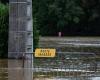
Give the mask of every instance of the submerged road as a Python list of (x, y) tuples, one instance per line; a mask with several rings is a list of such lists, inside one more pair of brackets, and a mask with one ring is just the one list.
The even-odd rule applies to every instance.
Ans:
[[(57, 37), (40, 37), (39, 43), (39, 47), (44, 48), (57, 48), (57, 50), (59, 46), (59, 49), (65, 48), (64, 50), (65, 51), (70, 50), (68, 49), (66, 49), (66, 46), (69, 47), (74, 47), (78, 48), (75, 46), (81, 47), (79, 46), (86, 47), (98, 47), (99, 49), (100, 45), (100, 37), (65, 37), (61, 38)], [(31, 75), (31, 73), (33, 69), (28, 67), (28, 65), (32, 63), (31, 61), (24, 61), (24, 64), (23, 61), (21, 60), (12, 60), (14, 59), (10, 60), (9, 59), (3, 60), (5, 59), (1, 60), (0, 58), (0, 80), (32, 80), (32, 73)], [(44, 77), (43, 73), (42, 75), (39, 76), (41, 77), (35, 78), (33, 80), (100, 80), (100, 77), (76, 77), (78, 78), (73, 77), (69, 78), (61, 77), (53, 77), (55, 76), (48, 77)], [(76, 48), (75, 51), (75, 52), (79, 50), (77, 49)], [(98, 76), (100, 76), (100, 73), (98, 73)], [(100, 50), (100, 49), (97, 51), (98, 53)], [(74, 51), (74, 49), (72, 48), (71, 49), (71, 50), (73, 49)], [(84, 53), (84, 50), (83, 51)], [(24, 68), (23, 66), (24, 65)]]

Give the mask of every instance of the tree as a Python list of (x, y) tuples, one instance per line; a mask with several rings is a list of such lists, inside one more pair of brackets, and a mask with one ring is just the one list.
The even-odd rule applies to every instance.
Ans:
[[(33, 18), (36, 18), (38, 23), (36, 24), (38, 24), (38, 28), (39, 28), (42, 35), (44, 32), (45, 36), (47, 34), (49, 34), (47, 35), (52, 34), (53, 31), (57, 32), (62, 30), (64, 26), (65, 27), (66, 26), (67, 28), (67, 26), (70, 22), (75, 23), (79, 23), (79, 22), (81, 18), (81, 17), (84, 13), (82, 9), (79, 4), (79, 0), (33, 0), (33, 14), (34, 14)], [(44, 31), (45, 29), (45, 33)]]
[[(99, 31), (100, 29), (99, 26), (100, 26), (100, 0), (80, 0), (80, 7), (82, 7), (83, 11), (84, 11), (84, 15), (81, 21), (82, 21), (82, 25), (84, 25), (82, 26), (83, 28), (81, 28), (85, 30), (84, 33), (90, 34), (89, 35), (96, 35), (96, 36), (100, 34), (100, 31)], [(84, 26), (84, 27), (83, 26)]]

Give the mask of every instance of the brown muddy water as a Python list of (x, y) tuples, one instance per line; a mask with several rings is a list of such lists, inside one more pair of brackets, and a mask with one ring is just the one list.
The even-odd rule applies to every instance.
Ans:
[(0, 60), (0, 80), (8, 80), (8, 68), (7, 70), (8, 66), (8, 60)]
[(27, 65), (31, 64), (31, 61), (24, 61), (24, 62), (23, 64), (23, 60), (16, 60), (10, 59), (12, 60), (5, 59), (7, 60), (2, 59), (4, 60), (0, 60), (0, 80), (32, 80), (32, 69), (27, 66)]
[[(6, 60), (8, 59), (4, 60), (5, 59), (1, 60), (0, 61), (0, 80), (32, 80), (32, 75), (35, 75), (30, 73), (30, 71), (31, 73), (33, 69), (31, 68), (27, 68), (26, 66), (28, 65), (25, 66), (26, 63), (31, 63), (27, 61), (23, 63), (23, 61), (21, 60)], [(76, 77), (78, 78), (74, 77), (68, 78), (60, 77), (56, 77), (55, 79), (54, 75), (52, 78), (52, 76), (50, 77), (45, 77), (42, 75), (41, 75), (37, 78), (33, 78), (33, 80), (100, 80), (100, 77), (80, 77), (82, 78)]]

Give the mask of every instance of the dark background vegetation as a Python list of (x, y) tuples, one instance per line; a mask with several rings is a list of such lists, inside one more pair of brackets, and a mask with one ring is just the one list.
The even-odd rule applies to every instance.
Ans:
[(8, 44), (8, 23), (9, 25), (8, 18), (9, 20), (8, 11), (8, 6), (0, 3), (0, 58), (2, 55), (2, 58), (6, 58), (7, 56), (8, 51), (7, 50), (8, 46), (7, 48)]
[(62, 32), (63, 36), (100, 36), (100, 0), (33, 0), (33, 13), (34, 19), (37, 24), (35, 25), (37, 25), (39, 30), (40, 30), (40, 34), (43, 36), (57, 36), (57, 34), (60, 30)]
[[(33, 0), (33, 18), (34, 40), (34, 48), (36, 48), (38, 44), (39, 37), (39, 33), (42, 36), (57, 36), (57, 34), (59, 31), (62, 32), (63, 36), (100, 36), (100, 0)], [(9, 17), (8, 4), (9, 0), (0, 0), (0, 56), (5, 57), (7, 57), (7, 53), (8, 39), (8, 28), (9, 20), (8, 22)]]

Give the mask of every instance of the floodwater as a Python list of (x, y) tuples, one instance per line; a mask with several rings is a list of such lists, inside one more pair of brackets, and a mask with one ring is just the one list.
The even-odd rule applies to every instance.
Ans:
[(5, 59), (7, 60), (2, 59), (4, 60), (0, 60), (0, 80), (32, 80), (32, 71), (31, 67), (28, 66), (30, 66), (32, 62), (29, 60), (24, 60), (26, 61), (20, 60), (14, 60), (16, 59), (12, 60), (14, 59), (9, 60)]
[[(22, 60), (0, 60), (0, 80), (32, 80), (32, 74), (33, 76), (32, 71), (34, 69), (30, 68), (27, 68), (27, 64), (26, 63), (30, 63), (28, 64), (32, 63), (29, 61), (25, 61), (24, 64)], [(69, 78), (57, 77), (58, 78), (52, 77), (47, 78), (49, 77), (45, 77), (45, 78), (40, 76), (39, 78), (33, 78), (33, 80), (100, 80), (100, 77), (82, 77), (80, 78), (76, 77), (78, 78), (73, 77)], [(26, 66), (24, 65), (26, 64)]]
[(8, 70), (7, 69), (8, 65), (8, 61), (6, 60), (0, 60), (0, 80), (8, 80)]
[(39, 78), (34, 80), (100, 80), (100, 77), (96, 77), (94, 78), (47, 78), (43, 79), (45, 78)]

